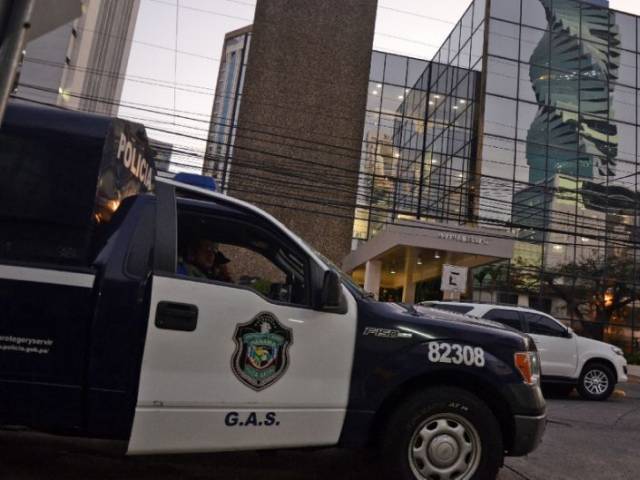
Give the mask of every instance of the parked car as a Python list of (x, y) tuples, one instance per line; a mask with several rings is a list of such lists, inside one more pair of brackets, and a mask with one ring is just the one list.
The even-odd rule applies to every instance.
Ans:
[(568, 394), (575, 387), (583, 398), (590, 400), (605, 400), (611, 396), (616, 384), (627, 381), (627, 363), (622, 350), (614, 345), (580, 336), (548, 314), (529, 308), (489, 304), (429, 301), (421, 303), (421, 305), (464, 314), (497, 322), (528, 334), (534, 339), (541, 357), (541, 370), (543, 386), (554, 387), (555, 391)]

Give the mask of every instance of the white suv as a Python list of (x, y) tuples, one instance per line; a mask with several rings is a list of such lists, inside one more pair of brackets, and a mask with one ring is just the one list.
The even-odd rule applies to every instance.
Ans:
[(541, 357), (542, 382), (546, 386), (555, 387), (555, 391), (562, 391), (568, 394), (575, 386), (583, 398), (591, 400), (605, 400), (611, 395), (617, 382), (627, 382), (627, 363), (622, 350), (613, 345), (579, 336), (552, 317), (539, 311), (527, 308), (498, 305), (454, 302), (433, 302), (423, 302), (419, 305), (442, 309), (494, 321), (528, 334), (535, 342)]

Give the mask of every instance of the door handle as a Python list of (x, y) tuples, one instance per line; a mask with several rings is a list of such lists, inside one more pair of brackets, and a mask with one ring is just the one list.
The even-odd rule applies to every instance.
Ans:
[(197, 328), (198, 308), (196, 305), (162, 301), (158, 303), (156, 314), (155, 322), (156, 328), (171, 330), (192, 332)]

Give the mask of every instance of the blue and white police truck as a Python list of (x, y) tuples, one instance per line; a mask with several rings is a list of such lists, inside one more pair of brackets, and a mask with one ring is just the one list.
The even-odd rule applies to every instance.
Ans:
[[(436, 310), (378, 302), (272, 216), (250, 204), (198, 187), (158, 177), (154, 183), (143, 126), (83, 114), (12, 105), (0, 134), (1, 203), (0, 210), (0, 424), (68, 436), (118, 440), (128, 455), (320, 447), (369, 447), (381, 449), (380, 457), (393, 479), (488, 479), (496, 476), (505, 455), (522, 456), (537, 448), (545, 427), (545, 404), (539, 386), (539, 362), (534, 343), (527, 337), (504, 326)], [(190, 275), (181, 266), (194, 258), (193, 246), (204, 241), (215, 254), (223, 253), (226, 276)]]

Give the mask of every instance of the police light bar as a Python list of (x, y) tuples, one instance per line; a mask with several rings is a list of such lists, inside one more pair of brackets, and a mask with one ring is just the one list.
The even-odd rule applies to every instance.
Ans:
[(215, 180), (211, 177), (195, 174), (182, 172), (175, 175), (174, 180), (178, 182), (184, 183), (189, 185), (205, 189), (215, 192), (217, 191), (217, 186)]

